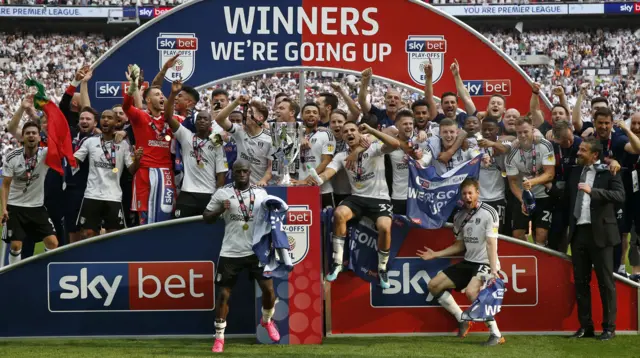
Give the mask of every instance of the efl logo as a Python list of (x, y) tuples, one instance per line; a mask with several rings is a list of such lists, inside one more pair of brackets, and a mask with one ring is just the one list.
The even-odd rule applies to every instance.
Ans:
[(210, 311), (214, 309), (215, 294), (214, 289), (214, 264), (210, 261), (188, 261), (184, 262), (120, 262), (98, 263), (49, 263), (48, 268), (48, 304), (50, 312), (130, 311)]
[(498, 94), (504, 96), (511, 96), (511, 84), (510, 80), (506, 79), (504, 80), (474, 80), (462, 81), (465, 87), (471, 96), (490, 96)]
[(166, 72), (165, 79), (171, 82), (177, 79), (182, 79), (182, 81), (186, 81), (192, 76), (195, 69), (195, 54), (198, 49), (198, 40), (194, 33), (160, 33), (157, 39), (157, 49), (159, 52), (159, 68), (161, 69), (166, 61), (177, 54), (181, 54), (175, 65)]
[(285, 224), (282, 225), (283, 230), (287, 235), (290, 247), (290, 253), (292, 262), (294, 265), (302, 261), (306, 256), (309, 250), (309, 229), (313, 223), (312, 220), (312, 212), (307, 205), (290, 205), (286, 215)]
[(406, 52), (408, 56), (408, 72), (413, 81), (423, 86), (425, 82), (424, 68), (428, 64), (430, 59), (433, 69), (433, 84), (437, 83), (442, 76), (444, 71), (444, 58), (447, 48), (447, 42), (443, 35), (422, 35), (420, 36), (409, 36), (406, 42)]
[[(123, 98), (125, 93), (129, 90), (129, 82), (111, 81), (96, 81), (96, 98)], [(149, 86), (149, 82), (146, 81), (142, 84), (141, 89), (142, 91), (146, 90)]]
[[(392, 307), (440, 307), (438, 303), (428, 291), (427, 287), (430, 280), (443, 270), (455, 263), (460, 262), (463, 258), (445, 258), (426, 261), (416, 258), (395, 258), (388, 271), (390, 289), (383, 290), (375, 283), (370, 283), (370, 298), (371, 306), (379, 308)], [(499, 258), (501, 265), (500, 275), (505, 284), (505, 294), (502, 307), (517, 306), (537, 306), (538, 300), (537, 261), (534, 256), (507, 256)], [(467, 307), (471, 304), (464, 295), (455, 292), (454, 296), (461, 307)]]

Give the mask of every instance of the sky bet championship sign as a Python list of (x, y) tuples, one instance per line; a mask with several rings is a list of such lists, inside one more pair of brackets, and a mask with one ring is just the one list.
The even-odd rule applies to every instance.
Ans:
[(505, 96), (509, 107), (528, 108), (530, 93), (529, 81), (516, 65), (472, 29), (421, 1), (397, 0), (346, 1), (340, 0), (195, 0), (182, 5), (153, 19), (128, 36), (96, 62), (90, 89), (93, 104), (100, 110), (122, 102), (124, 74), (128, 64), (137, 63), (144, 71), (147, 79), (153, 78), (167, 59), (176, 54), (180, 55), (178, 63), (166, 74), (163, 92), (168, 95), (171, 81), (180, 78), (191, 86), (199, 86), (257, 71), (274, 72), (310, 67), (359, 72), (372, 66), (374, 75), (393, 80), (421, 91), (424, 85), (424, 65), (430, 61), (434, 69), (434, 89), (436, 96), (456, 88), (449, 67), (457, 59), (462, 77), (480, 111), (486, 107), (490, 96), (495, 93)]

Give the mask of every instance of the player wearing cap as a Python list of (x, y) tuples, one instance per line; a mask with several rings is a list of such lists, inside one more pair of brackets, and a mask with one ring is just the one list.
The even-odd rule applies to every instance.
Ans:
[(24, 123), (22, 130), (23, 147), (10, 152), (5, 159), (2, 173), (3, 177), (1, 194), (3, 210), (3, 221), (5, 225), (2, 235), (5, 242), (10, 243), (9, 265), (21, 261), (22, 241), (29, 237), (37, 241), (44, 240), (45, 250), (55, 249), (58, 245), (55, 229), (44, 205), (44, 184), (46, 173), (49, 168), (45, 163), (45, 158), (48, 152), (48, 148), (40, 148), (40, 126), (35, 122)]
[(262, 315), (261, 324), (267, 331), (271, 340), (275, 342), (280, 340), (280, 335), (272, 319), (275, 312), (275, 295), (272, 279), (264, 276), (264, 268), (253, 251), (254, 208), (260, 205), (267, 196), (266, 190), (250, 184), (251, 171), (249, 162), (240, 158), (233, 164), (233, 182), (218, 189), (213, 195), (203, 215), (205, 221), (209, 223), (215, 222), (218, 217), (222, 217), (225, 222), (225, 227), (216, 276), (216, 289), (219, 293), (216, 304), (215, 341), (212, 351), (218, 353), (224, 352), (224, 333), (226, 326), (226, 319), (229, 309), (228, 301), (233, 287), (237, 280), (238, 275), (243, 271), (247, 270), (251, 279), (256, 280), (262, 292)]
[(196, 135), (191, 132), (172, 116), (174, 102), (177, 96), (182, 90), (182, 81), (174, 81), (164, 116), (180, 145), (183, 153), (184, 177), (181, 190), (177, 202), (175, 217), (188, 217), (202, 214), (216, 189), (224, 185), (225, 175), (228, 170), (226, 158), (222, 148), (224, 143), (216, 143), (208, 139), (212, 123), (210, 113), (202, 111), (197, 114), (195, 122)]
[[(465, 207), (454, 216), (454, 233), (456, 240), (453, 245), (443, 250), (435, 252), (427, 247), (423, 251), (418, 250), (417, 255), (425, 260), (430, 260), (435, 258), (450, 257), (465, 251), (463, 260), (438, 273), (428, 284), (429, 292), (437, 299), (439, 304), (454, 316), (459, 324), (459, 330), (458, 337), (465, 338), (472, 323), (462, 320), (462, 311), (448, 290), (454, 289), (460, 292), (464, 289), (468, 299), (472, 302), (476, 299), (482, 287), (482, 276), (490, 275), (494, 277), (499, 277), (500, 264), (497, 252), (497, 245), (499, 220), (497, 212), (487, 204), (479, 201), (480, 188), (477, 179), (467, 178), (460, 185), (461, 196)], [(490, 338), (484, 345), (493, 346), (506, 342), (497, 327), (495, 320), (486, 322), (490, 332)]]

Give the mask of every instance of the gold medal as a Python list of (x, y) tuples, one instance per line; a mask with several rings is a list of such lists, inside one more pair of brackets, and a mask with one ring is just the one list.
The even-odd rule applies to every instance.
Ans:
[(117, 168), (113, 168), (112, 171), (114, 173), (118, 173), (119, 169)]
[(501, 172), (502, 177), (505, 178), (507, 177), (507, 173), (503, 171), (504, 172)]
[(203, 162), (199, 162), (201, 163), (198, 163), (198, 167), (202, 169), (205, 168), (205, 164)]
[(170, 141), (171, 140), (171, 136), (169, 135), (167, 135), (164, 137), (165, 141)]
[(361, 189), (363, 186), (363, 184), (361, 183), (356, 183), (355, 186), (357, 189)]
[(249, 224), (247, 223), (246, 222), (243, 226), (243, 230), (246, 231), (249, 229)]

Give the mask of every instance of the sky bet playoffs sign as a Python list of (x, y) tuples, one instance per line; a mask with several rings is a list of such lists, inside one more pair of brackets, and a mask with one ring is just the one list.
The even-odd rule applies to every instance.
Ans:
[(423, 67), (430, 61), (433, 65), (435, 93), (438, 97), (446, 91), (455, 91), (455, 86), (449, 67), (457, 59), (461, 67), (461, 75), (478, 108), (485, 109), (491, 94), (501, 94), (507, 98), (507, 106), (525, 110), (529, 107), (530, 87), (526, 78), (509, 62), (471, 30), (421, 1), (395, 0), (346, 1), (342, 0), (196, 0), (187, 3), (149, 22), (124, 39), (97, 62), (92, 81), (92, 103), (100, 110), (122, 102), (123, 84), (117, 91), (113, 88), (125, 80), (123, 74), (128, 64), (136, 63), (143, 68), (147, 79), (153, 78), (167, 59), (180, 53), (180, 60), (165, 76), (164, 93), (169, 95), (169, 82), (179, 78), (193, 86), (204, 85), (214, 81), (250, 72), (270, 69), (280, 73), (287, 68), (319, 67), (360, 72), (371, 66), (375, 75), (394, 80), (419, 89), (424, 85)]

